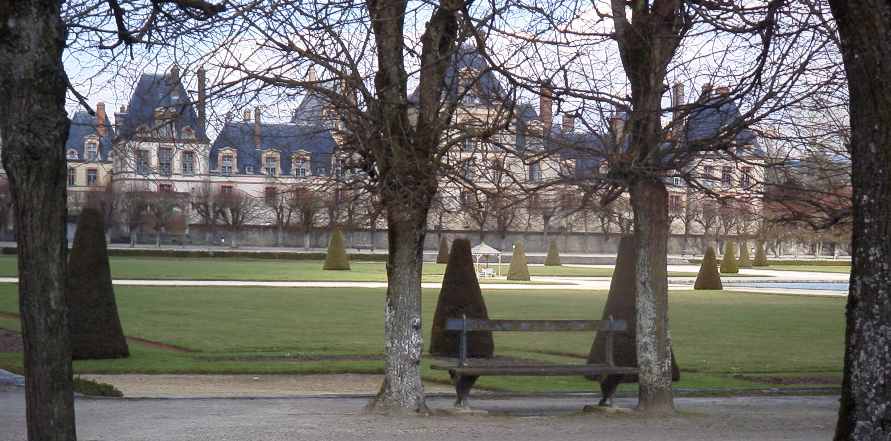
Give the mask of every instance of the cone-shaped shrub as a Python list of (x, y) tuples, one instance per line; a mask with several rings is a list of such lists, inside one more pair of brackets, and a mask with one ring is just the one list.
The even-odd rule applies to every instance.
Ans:
[(559, 253), (556, 242), (552, 240), (549, 245), (548, 253), (544, 263), (545, 266), (561, 266), (560, 258)]
[(725, 244), (724, 254), (721, 261), (720, 268), (720, 273), (739, 273), (735, 252), (735, 244), (731, 241), (727, 241)]
[(530, 281), (527, 258), (525, 254), (523, 242), (515, 242), (514, 248), (510, 265), (507, 277), (507, 280), (524, 281)]
[(447, 264), (449, 261), (449, 247), (447, 239), (443, 236), (440, 241), (438, 253), (436, 261), (437, 264)]
[(741, 244), (740, 249), (738, 264), (738, 268), (752, 268), (752, 262), (749, 256), (749, 251), (747, 243), (744, 240)]
[(102, 359), (127, 357), (129, 353), (127, 343), (123, 333), (116, 305), (105, 239), (105, 230), (103, 216), (97, 209), (85, 208), (81, 213), (72, 249), (69, 256), (66, 300), (69, 310), (69, 324), (72, 353), (73, 359)]
[(753, 262), (753, 266), (760, 267), (769, 266), (769, 264), (765, 250), (763, 241), (756, 241), (756, 246), (755, 257)]
[[(637, 248), (634, 236), (626, 236), (621, 238), (616, 262), (605, 307), (601, 316), (601, 320), (607, 320), (610, 316), (617, 320), (624, 320), (627, 325), (627, 332), (614, 334), (614, 361), (617, 366), (637, 366), (636, 337), (636, 262)], [(588, 364), (605, 364), (605, 333), (597, 333), (588, 357)], [(610, 375), (592, 379), (600, 381), (603, 389), (609, 383), (613, 389), (619, 383), (631, 383), (639, 381), (637, 375)], [(678, 381), (680, 377), (679, 369), (672, 351), (672, 381)]]
[(333, 230), (329, 243), (326, 258), (323, 269), (326, 270), (350, 270), (349, 258), (346, 252), (342, 233), (338, 230)]
[[(459, 333), (445, 331), (446, 321), (450, 318), (460, 318), (464, 315), (468, 318), (488, 319), (487, 310), (475, 272), (470, 244), (467, 239), (455, 239), (452, 245), (434, 315), (431, 336), (430, 353), (436, 356), (457, 357), (459, 345)], [(467, 349), (468, 356), (480, 358), (492, 357), (494, 352), (491, 332), (472, 332), (468, 334)]]
[(701, 266), (694, 285), (694, 289), (699, 290), (722, 290), (723, 288), (718, 267), (716, 256), (713, 247), (709, 246), (706, 250)]

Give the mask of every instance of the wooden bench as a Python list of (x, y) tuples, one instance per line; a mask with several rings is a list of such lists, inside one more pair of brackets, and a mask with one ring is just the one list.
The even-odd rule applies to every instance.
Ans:
[[(446, 331), (459, 333), (458, 358), (436, 358), (432, 364), (432, 369), (448, 371), (455, 385), (457, 398), (455, 407), (468, 409), (468, 396), (476, 377), (487, 375), (524, 376), (584, 376), (622, 374), (638, 374), (638, 368), (615, 366), (614, 361), (613, 335), (618, 332), (625, 332), (627, 328), (626, 322), (621, 320), (499, 320), (471, 319), (464, 317), (447, 319)], [(575, 364), (565, 365), (541, 363), (503, 358), (467, 358), (467, 346), (468, 332), (555, 332), (592, 331), (605, 333), (605, 351), (603, 364)]]

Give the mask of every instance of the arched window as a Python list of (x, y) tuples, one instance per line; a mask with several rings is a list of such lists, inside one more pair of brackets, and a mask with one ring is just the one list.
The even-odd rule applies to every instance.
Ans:
[(77, 160), (79, 159), (79, 155), (76, 149), (69, 149), (66, 155), (66, 159), (71, 160)]
[(99, 159), (98, 156), (99, 145), (98, 142), (92, 141), (87, 141), (85, 145), (85, 159), (88, 161), (95, 161)]

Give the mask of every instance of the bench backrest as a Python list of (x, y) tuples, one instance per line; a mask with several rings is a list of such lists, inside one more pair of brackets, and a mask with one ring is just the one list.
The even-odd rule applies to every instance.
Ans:
[(553, 332), (588, 331), (623, 332), (627, 330), (627, 323), (623, 320), (499, 320), (493, 320), (466, 318), (453, 318), (446, 321), (446, 331), (462, 331), (523, 332)]

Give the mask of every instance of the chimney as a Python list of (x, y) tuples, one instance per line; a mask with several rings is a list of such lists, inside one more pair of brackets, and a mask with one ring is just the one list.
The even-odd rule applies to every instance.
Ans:
[(180, 76), (179, 67), (175, 64), (171, 67), (170, 74), (170, 97), (175, 100), (179, 99), (179, 92)]
[(97, 134), (101, 137), (105, 137), (107, 133), (107, 126), (105, 125), (106, 115), (106, 111), (104, 102), (97, 102), (96, 106), (97, 130), (96, 128)]
[(730, 87), (728, 86), (720, 86), (715, 89), (716, 94), (722, 97), (726, 97), (729, 96), (730, 92)]
[(259, 106), (256, 106), (254, 113), (254, 140), (256, 148), (260, 149), (262, 144), (261, 141), (261, 111)]
[(120, 106), (119, 111), (115, 113), (115, 130), (119, 130), (124, 121), (127, 117), (127, 109), (124, 105)]
[(314, 66), (310, 66), (307, 72), (307, 76), (306, 81), (307, 82), (311, 83), (318, 82), (318, 78)]
[(711, 95), (712, 89), (713, 87), (711, 83), (705, 83), (702, 87), (701, 97), (704, 98), (709, 98)]
[(617, 141), (621, 139), (623, 135), (625, 124), (625, 119), (623, 113), (623, 109), (617, 108), (616, 110), (610, 118), (610, 127), (615, 136)]
[(562, 118), (562, 129), (564, 133), (568, 133), (574, 131), (574, 116), (569, 114), (564, 114)]
[(551, 84), (547, 81), (542, 83), (540, 91), (540, 108), (539, 112), (541, 121), (544, 125), (545, 133), (549, 133), (552, 126), (553, 118), (553, 90)]
[(679, 108), (685, 104), (684, 84), (680, 82), (676, 82), (673, 86), (672, 91), (672, 106), (674, 107), (672, 128), (671, 135), (671, 139), (680, 140), (684, 125), (682, 113)]
[(197, 71), (198, 93), (197, 114), (198, 112), (198, 122), (201, 132), (205, 131), (206, 125), (206, 72), (202, 65)]

